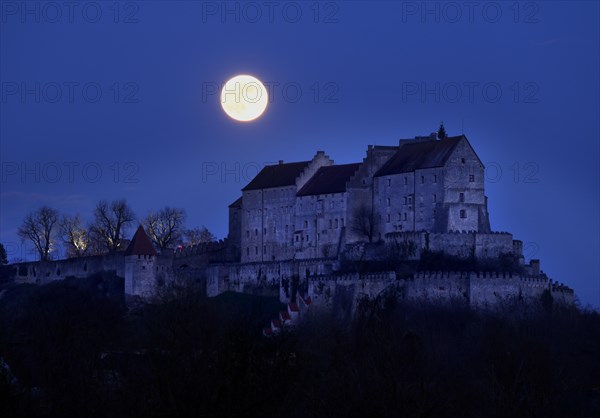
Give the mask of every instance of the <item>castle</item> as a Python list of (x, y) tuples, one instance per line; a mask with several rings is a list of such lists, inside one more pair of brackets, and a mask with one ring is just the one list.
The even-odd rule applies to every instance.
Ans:
[(435, 234), (446, 234), (458, 231), (476, 234), (480, 251), (490, 251), (486, 256), (495, 257), (501, 252), (513, 252), (513, 240), (491, 233), (484, 187), (484, 166), (465, 136), (437, 138), (436, 133), (430, 136), (400, 141), (399, 146), (369, 146), (366, 156), (361, 163), (337, 165), (321, 150), (309, 161), (277, 164), (265, 167), (242, 191), (242, 196), (229, 207), (229, 238), (239, 254), (242, 263), (302, 259), (338, 257), (346, 245), (359, 242), (388, 240), (407, 232), (423, 232)]
[[(546, 290), (559, 302), (573, 303), (574, 295), (571, 289), (548, 278), (540, 269), (539, 259), (524, 263), (522, 244), (509, 233), (491, 230), (484, 185), (484, 166), (465, 135), (448, 137), (440, 128), (441, 133), (401, 140), (394, 146), (369, 146), (361, 162), (337, 165), (321, 150), (310, 160), (265, 166), (242, 190), (242, 195), (229, 206), (229, 232), (226, 240), (157, 254), (142, 227), (138, 228), (124, 254), (15, 265), (14, 276), (22, 281), (42, 282), (67, 276), (84, 277), (95, 271), (113, 270), (124, 279), (124, 294), (151, 300), (164, 287), (177, 280), (200, 280), (209, 297), (228, 291), (274, 294), (289, 306), (272, 328), (276, 329), (310, 304), (328, 306), (342, 293), (348, 295), (352, 307), (363, 297), (374, 297), (392, 288), (408, 298), (460, 299), (474, 306), (493, 306), (507, 299), (539, 299)], [(422, 271), (418, 267), (425, 257), (432, 254), (471, 262), (470, 267), (499, 266), (496, 270), (474, 271)], [(412, 266), (411, 270), (397, 268), (402, 263)]]

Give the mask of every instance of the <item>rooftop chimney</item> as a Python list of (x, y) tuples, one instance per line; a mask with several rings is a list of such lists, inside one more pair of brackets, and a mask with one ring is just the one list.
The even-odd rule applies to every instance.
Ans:
[(278, 163), (280, 165), (281, 165), (285, 162), (283, 160), (279, 160)]

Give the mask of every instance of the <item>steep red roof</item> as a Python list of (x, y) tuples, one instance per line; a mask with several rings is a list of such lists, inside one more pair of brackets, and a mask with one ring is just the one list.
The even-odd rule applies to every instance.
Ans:
[(157, 255), (153, 245), (150, 239), (147, 235), (142, 225), (140, 225), (134, 235), (131, 241), (124, 254), (127, 256), (130, 255), (148, 255), (153, 256)]
[(319, 169), (302, 188), (298, 191), (297, 196), (317, 195), (346, 192), (346, 184), (358, 169), (360, 167), (360, 163), (353, 163), (351, 164), (324, 166), (319, 168)]
[(311, 161), (302, 161), (304, 162), (286, 163), (282, 163), (274, 165), (265, 166), (247, 186), (242, 189), (244, 191), (290, 186), (295, 185), (296, 179), (304, 170), (308, 166)]
[(455, 148), (463, 138), (466, 139), (464, 135), (449, 137), (439, 140), (434, 140), (405, 144), (401, 146), (397, 152), (374, 176), (383, 176), (415, 171), (417, 169), (443, 167)]

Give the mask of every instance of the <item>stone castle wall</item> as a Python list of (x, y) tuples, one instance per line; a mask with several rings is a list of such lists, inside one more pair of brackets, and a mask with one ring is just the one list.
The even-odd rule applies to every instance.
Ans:
[(94, 274), (110, 271), (115, 271), (117, 276), (124, 277), (125, 271), (124, 257), (122, 253), (104, 255), (39, 262), (27, 262), (19, 263), (9, 266), (12, 270), (11, 274), (15, 279), (17, 283), (44, 284), (57, 280), (61, 280), (67, 277), (84, 278)]
[[(433, 251), (442, 251), (448, 254), (458, 256), (464, 258), (468, 258), (473, 256), (480, 259), (496, 258), (504, 254), (512, 254), (517, 257), (522, 257), (522, 247), (515, 243), (512, 234), (504, 232), (496, 232), (486, 233), (454, 231), (449, 233), (431, 233), (423, 231), (419, 232), (406, 231), (408, 232), (397, 232), (386, 234), (385, 239), (386, 244), (389, 248), (402, 243), (413, 242), (418, 251), (411, 259), (418, 259), (422, 251), (426, 249)], [(515, 251), (520, 251), (520, 253), (515, 253)]]
[(219, 265), (210, 266), (207, 270), (207, 296), (215, 296), (226, 291), (256, 293), (258, 289), (270, 289), (272, 294), (278, 294), (281, 301), (285, 303), (295, 300), (294, 281), (304, 296), (310, 296), (315, 304), (330, 307), (342, 303), (341, 310), (355, 309), (359, 300), (364, 297), (373, 298), (385, 291), (392, 289), (405, 299), (445, 302), (459, 301), (477, 307), (493, 307), (511, 299), (540, 300), (542, 293), (546, 290), (550, 291), (556, 302), (572, 304), (574, 300), (573, 291), (566, 286), (553, 282), (544, 275), (526, 276), (505, 272), (420, 272), (408, 279), (399, 279), (394, 272), (368, 273), (337, 273), (333, 271), (337, 266), (333, 260), (314, 259), (297, 261)]
[(328, 275), (311, 278), (308, 294), (312, 299), (315, 306), (333, 308), (336, 303), (336, 298), (349, 299), (346, 303), (354, 309), (361, 298), (367, 297), (372, 299), (383, 292), (391, 290), (397, 293), (397, 297), (407, 300), (420, 300), (441, 303), (449, 303), (453, 302), (464, 303), (476, 308), (494, 308), (512, 300), (540, 301), (544, 291), (550, 291), (555, 303), (574, 304), (574, 294), (572, 290), (545, 277), (528, 277), (502, 272), (485, 273), (463, 272), (420, 272), (410, 279), (397, 279), (394, 272), (361, 275), (357, 273), (342, 275)]

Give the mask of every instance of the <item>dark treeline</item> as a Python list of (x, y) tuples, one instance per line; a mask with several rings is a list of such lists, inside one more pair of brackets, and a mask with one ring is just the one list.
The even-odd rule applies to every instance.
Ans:
[(8, 289), (0, 301), (0, 416), (175, 417), (567, 417), (600, 416), (600, 317), (597, 313), (549, 305), (537, 312), (516, 304), (495, 315), (475, 312), (462, 305), (440, 306), (394, 302), (392, 296), (359, 305), (359, 314), (351, 321), (313, 312), (294, 333), (268, 339), (260, 336), (260, 329), (283, 307), (276, 299), (227, 293), (211, 300), (189, 290), (164, 296), (164, 304), (126, 309), (120, 291), (122, 280), (106, 275), (83, 280), (67, 280), (43, 286), (19, 286)]

